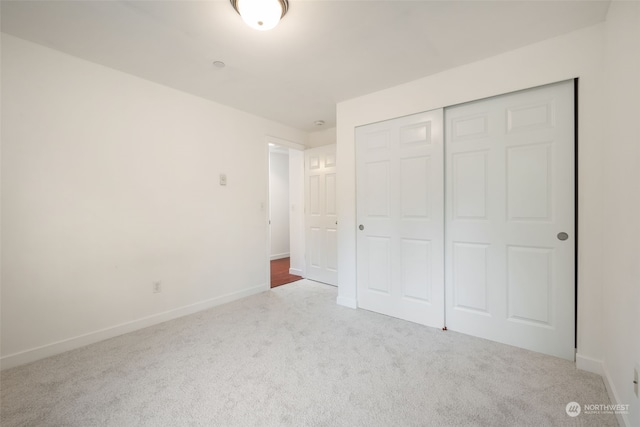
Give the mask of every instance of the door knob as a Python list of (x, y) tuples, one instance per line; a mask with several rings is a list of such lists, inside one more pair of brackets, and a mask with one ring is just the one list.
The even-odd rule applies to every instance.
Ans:
[(358, 228), (360, 229), (358, 230), (364, 230), (364, 227), (361, 223)]
[(566, 232), (561, 232), (557, 234), (557, 238), (562, 241), (563, 241), (567, 240), (569, 236), (568, 235)]

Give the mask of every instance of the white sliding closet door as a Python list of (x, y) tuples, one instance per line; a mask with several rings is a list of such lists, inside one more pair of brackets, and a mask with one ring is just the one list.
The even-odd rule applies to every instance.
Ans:
[(560, 83), (452, 107), (445, 110), (446, 132), (446, 271), (446, 324), (449, 329), (572, 360), (574, 356), (575, 247), (574, 200), (574, 104), (573, 81)]
[(443, 177), (442, 110), (436, 110), (356, 128), (357, 188), (357, 275), (358, 307), (435, 327), (442, 327), (444, 323), (443, 234), (443, 216), (444, 190)]

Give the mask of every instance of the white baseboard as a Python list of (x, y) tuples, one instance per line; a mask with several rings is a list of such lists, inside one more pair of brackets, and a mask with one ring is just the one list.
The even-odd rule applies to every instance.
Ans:
[[(609, 373), (603, 361), (579, 354), (576, 354), (576, 367), (579, 369), (594, 373), (602, 376), (607, 392), (612, 404), (625, 404), (629, 402), (621, 402), (616, 391)], [(631, 427), (631, 425), (628, 414), (616, 414), (618, 424), (621, 426)]]
[(576, 368), (579, 369), (597, 374), (603, 376), (603, 364), (602, 360), (595, 359), (587, 356), (582, 355), (578, 352), (576, 355)]
[(289, 274), (304, 277), (303, 271), (299, 269), (294, 268), (290, 268), (289, 270)]
[(356, 309), (357, 307), (357, 303), (356, 299), (338, 296), (337, 299), (337, 304), (346, 307)]
[(261, 284), (261, 285), (240, 291), (227, 294), (209, 299), (185, 306), (148, 316), (135, 320), (74, 337), (5, 356), (0, 359), (0, 369), (7, 369), (25, 364), (111, 338), (191, 314), (268, 290), (269, 284)]
[[(603, 378), (605, 385), (606, 389), (612, 404), (627, 404), (630, 402), (621, 402), (612, 380), (605, 364), (603, 364)], [(628, 414), (624, 414), (616, 413), (616, 417), (619, 425), (625, 427), (631, 427), (631, 422)]]
[(284, 258), (288, 258), (290, 257), (290, 253), (282, 253), (280, 254), (273, 254), (270, 256), (270, 260), (275, 260)]

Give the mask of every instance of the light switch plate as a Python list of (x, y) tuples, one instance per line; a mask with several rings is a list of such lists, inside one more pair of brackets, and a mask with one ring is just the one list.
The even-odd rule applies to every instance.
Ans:
[(220, 181), (220, 185), (222, 186), (226, 186), (227, 184), (227, 178), (226, 174), (220, 174), (220, 178), (219, 176)]

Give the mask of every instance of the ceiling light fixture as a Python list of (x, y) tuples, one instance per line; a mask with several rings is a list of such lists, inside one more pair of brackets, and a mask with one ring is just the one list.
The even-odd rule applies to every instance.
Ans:
[(323, 120), (317, 120), (313, 123), (317, 126), (323, 126), (325, 123), (325, 121)]
[(288, 9), (288, 0), (230, 0), (232, 5), (242, 18), (246, 24), (255, 29), (263, 31), (269, 30), (275, 27), (286, 13)]

